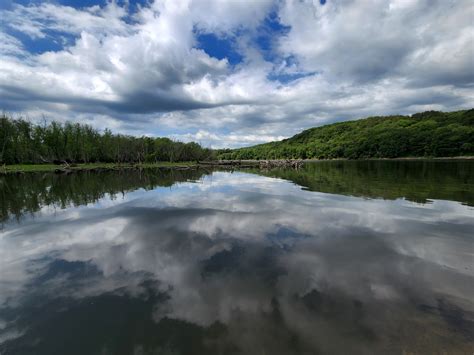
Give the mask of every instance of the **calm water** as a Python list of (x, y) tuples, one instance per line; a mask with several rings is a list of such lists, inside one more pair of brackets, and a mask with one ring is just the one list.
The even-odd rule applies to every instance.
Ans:
[(474, 162), (417, 162), (328, 162), (309, 164), (301, 170), (239, 171), (168, 171), (81, 173), (69, 175), (35, 174), (0, 177), (0, 354), (380, 354), (423, 353), (473, 354), (474, 336)]

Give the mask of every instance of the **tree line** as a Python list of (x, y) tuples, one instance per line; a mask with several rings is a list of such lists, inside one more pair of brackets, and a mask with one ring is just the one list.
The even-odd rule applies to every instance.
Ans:
[(14, 119), (3, 113), (0, 117), (0, 164), (51, 163), (89, 163), (98, 162), (133, 163), (166, 161), (167, 162), (190, 161), (213, 159), (214, 150), (204, 148), (194, 142), (186, 143), (174, 141), (168, 138), (135, 137), (130, 135), (114, 134), (107, 128), (103, 133), (86, 124), (53, 122), (40, 124), (34, 124), (22, 118)]
[(227, 149), (215, 151), (193, 142), (189, 143), (176, 142), (168, 138), (135, 137), (129, 135), (113, 134), (108, 128), (102, 133), (88, 125), (68, 122), (63, 124), (57, 122), (34, 124), (24, 119), (14, 119), (4, 114), (0, 118), (0, 164), (49, 163), (91, 163), (96, 162), (133, 163), (166, 161), (171, 162), (222, 159), (327, 159), (343, 158), (352, 159), (412, 157), (444, 157), (468, 155), (474, 155), (474, 109), (462, 111), (448, 112), (429, 111), (408, 116), (381, 116), (351, 121), (342, 122), (306, 130), (288, 139), (239, 149)]
[(291, 158), (304, 159), (332, 159), (341, 158), (354, 159), (377, 158), (420, 157), (431, 157), (474, 156), (474, 109), (464, 111), (448, 112), (429, 111), (415, 114), (411, 116), (382, 116), (344, 122), (308, 129), (288, 139), (249, 147), (232, 150), (228, 149), (219, 151), (218, 156), (222, 159), (287, 159)]

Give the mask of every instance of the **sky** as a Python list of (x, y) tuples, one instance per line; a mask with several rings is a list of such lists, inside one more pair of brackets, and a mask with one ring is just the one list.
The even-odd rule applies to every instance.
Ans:
[(25, 117), (34, 122), (50, 120), (86, 123), (100, 130), (110, 128), (113, 132), (133, 135), (164, 136), (183, 141), (195, 141), (212, 148), (247, 146), (288, 137), (304, 129), (340, 121), (389, 114), (410, 114), (427, 110), (455, 110), (472, 108), (474, 100), (474, 0), (460, 0), (163, 0), (115, 1), (89, 0), (21, 1), (0, 0), (0, 109), (16, 117)]

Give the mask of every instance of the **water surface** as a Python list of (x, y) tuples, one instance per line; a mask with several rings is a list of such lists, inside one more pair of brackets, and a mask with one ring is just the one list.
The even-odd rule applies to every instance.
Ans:
[(38, 174), (0, 176), (0, 354), (366, 354), (435, 353), (472, 354), (474, 339), (474, 236), (474, 162), (383, 162), (326, 162), (307, 165), (299, 171), (283, 169), (260, 171), (153, 170), (72, 174), (68, 175)]

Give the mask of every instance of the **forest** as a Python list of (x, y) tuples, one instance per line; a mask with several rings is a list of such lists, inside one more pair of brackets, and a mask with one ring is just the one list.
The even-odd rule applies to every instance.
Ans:
[(0, 164), (87, 163), (142, 163), (196, 161), (219, 159), (224, 160), (280, 159), (333, 159), (342, 158), (351, 159), (417, 157), (446, 157), (474, 155), (474, 109), (462, 111), (450, 112), (427, 111), (409, 116), (381, 116), (337, 123), (309, 129), (287, 139), (244, 148), (215, 150), (204, 148), (194, 142), (186, 143), (174, 141), (168, 138), (137, 137), (112, 133), (108, 128), (101, 132), (86, 124), (53, 122), (40, 124), (34, 124), (24, 119), (14, 119), (4, 114), (0, 118)]
[(218, 151), (218, 158), (223, 159), (333, 159), (341, 158), (352, 159), (377, 158), (421, 157), (446, 157), (474, 155), (474, 109), (462, 111), (450, 112), (429, 111), (415, 114), (408, 116), (382, 116), (336, 123), (306, 130), (290, 138), (276, 142), (272, 142), (234, 150), (226, 149)]
[(34, 124), (24, 119), (14, 119), (4, 114), (0, 118), (0, 164), (30, 164), (53, 163), (92, 163), (96, 162), (133, 163), (165, 161), (170, 162), (205, 160), (213, 158), (214, 153), (211, 149), (205, 148), (194, 142), (186, 143), (172, 141), (168, 138), (135, 137), (129, 135), (113, 134), (108, 128), (102, 133), (88, 125), (68, 122), (64, 124), (55, 122), (40, 124)]

